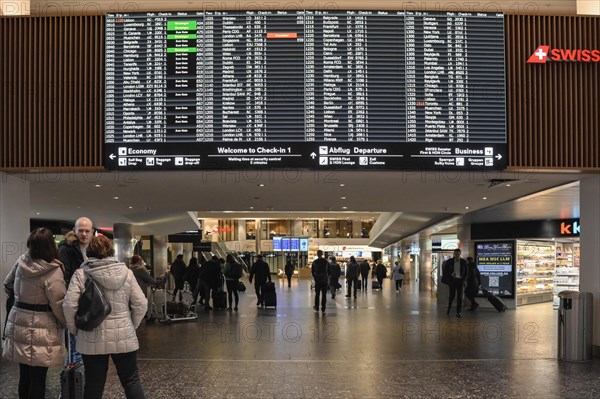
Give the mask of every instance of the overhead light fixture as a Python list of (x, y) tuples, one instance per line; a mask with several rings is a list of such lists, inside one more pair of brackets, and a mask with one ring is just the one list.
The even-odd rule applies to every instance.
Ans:
[(257, 185), (260, 187), (264, 187), (266, 185), (262, 183), (261, 183)]
[(510, 187), (512, 185), (510, 184), (506, 184), (506, 187)]
[(251, 206), (248, 208), (252, 210), (255, 208), (252, 206)]
[(343, 206), (342, 209), (344, 210), (349, 209), (345, 206)]
[(484, 197), (481, 199), (486, 200), (487, 200), (487, 197)]
[(468, 210), (469, 208), (469, 206), (465, 206), (465, 210)]
[(40, 215), (40, 212), (36, 212), (36, 215)]
[(130, 209), (131, 209), (134, 207), (132, 206), (127, 207)]
[(114, 196), (113, 199), (117, 200), (120, 198), (118, 196)]
[(98, 188), (102, 186), (99, 184), (95, 184), (95, 187), (99, 187)]
[(341, 197), (340, 198), (340, 199), (345, 200), (347, 199), (345, 198), (347, 197), (343, 196)]
[(342, 183), (341, 182), (340, 187), (344, 187), (346, 185)]

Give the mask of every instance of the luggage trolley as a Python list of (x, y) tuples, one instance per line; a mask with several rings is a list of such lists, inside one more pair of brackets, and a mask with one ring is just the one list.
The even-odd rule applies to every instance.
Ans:
[[(195, 306), (191, 305), (187, 301), (175, 302), (168, 301), (174, 292), (164, 289), (160, 289), (153, 286), (152, 291), (151, 311), (149, 315), (159, 320), (160, 323), (169, 324), (173, 322), (195, 320), (199, 319), (195, 310)], [(183, 293), (186, 294), (192, 294), (188, 291)]]

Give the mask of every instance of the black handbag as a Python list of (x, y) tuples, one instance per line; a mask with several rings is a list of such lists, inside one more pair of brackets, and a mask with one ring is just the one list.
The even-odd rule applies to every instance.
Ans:
[(85, 287), (78, 301), (78, 308), (75, 317), (75, 325), (79, 330), (90, 331), (99, 326), (112, 311), (111, 305), (98, 285), (94, 282), (92, 278), (87, 277), (85, 283)]

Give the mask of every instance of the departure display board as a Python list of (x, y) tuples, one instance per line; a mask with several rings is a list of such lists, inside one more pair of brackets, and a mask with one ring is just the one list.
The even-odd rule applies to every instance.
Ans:
[(438, 13), (405, 11), (205, 11), (121, 14), (107, 14), (105, 30), (105, 165), (110, 169), (223, 169), (295, 167), (318, 169), (504, 169), (506, 165), (505, 69), (504, 54), (504, 18), (502, 14), (471, 13)]
[(491, 292), (503, 298), (515, 298), (515, 250), (514, 241), (504, 241), (500, 242), (475, 242), (475, 261), (480, 272), (481, 284)]

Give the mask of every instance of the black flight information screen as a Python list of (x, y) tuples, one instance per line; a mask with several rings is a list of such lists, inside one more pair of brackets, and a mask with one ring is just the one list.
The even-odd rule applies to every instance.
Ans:
[(502, 14), (399, 11), (207, 11), (121, 14), (110, 14), (106, 16), (105, 55), (105, 163), (108, 169), (226, 169), (231, 168), (392, 169), (505, 169), (506, 163), (505, 69), (504, 54), (504, 18)]

